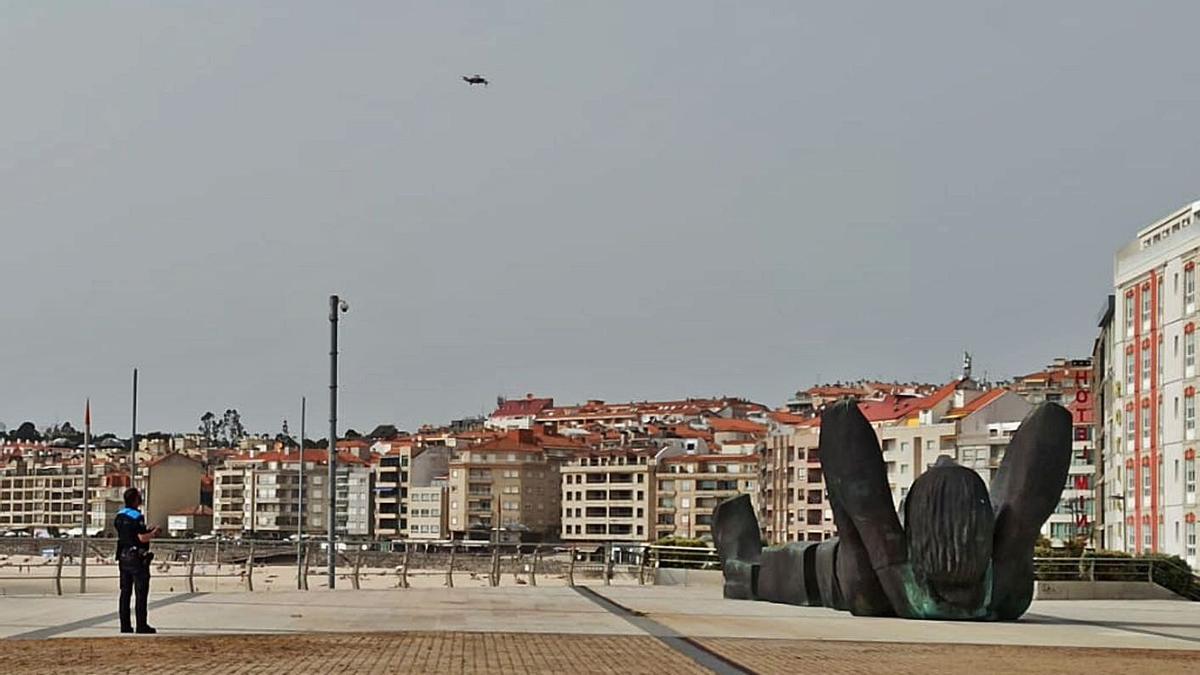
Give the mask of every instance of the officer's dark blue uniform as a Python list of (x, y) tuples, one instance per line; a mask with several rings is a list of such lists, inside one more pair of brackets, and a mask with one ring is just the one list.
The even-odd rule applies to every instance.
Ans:
[(147, 533), (144, 516), (141, 512), (133, 508), (125, 507), (119, 511), (114, 523), (118, 536), (117, 557), (120, 576), (120, 586), (119, 613), (121, 633), (134, 633), (134, 627), (131, 622), (130, 611), (131, 594), (136, 593), (136, 633), (152, 633), (157, 632), (147, 624), (147, 601), (150, 579), (150, 563), (149, 544), (141, 541), (138, 535)]

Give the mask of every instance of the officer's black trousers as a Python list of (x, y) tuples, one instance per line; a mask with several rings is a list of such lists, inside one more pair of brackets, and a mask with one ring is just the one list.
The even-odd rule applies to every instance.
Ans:
[(130, 613), (130, 602), (132, 593), (137, 595), (135, 605), (137, 628), (143, 628), (147, 626), (147, 598), (149, 590), (150, 576), (149, 566), (140, 563), (134, 564), (121, 563), (119, 567), (120, 573), (119, 617), (121, 629), (127, 631), (132, 629)]

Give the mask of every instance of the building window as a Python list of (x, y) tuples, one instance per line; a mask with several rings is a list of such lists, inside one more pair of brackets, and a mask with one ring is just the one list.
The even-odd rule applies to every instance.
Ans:
[(1147, 332), (1150, 328), (1151, 318), (1151, 296), (1149, 292), (1143, 291), (1141, 295), (1141, 312), (1142, 330)]
[(1132, 290), (1129, 295), (1126, 296), (1125, 304), (1126, 308), (1125, 325), (1127, 337), (1132, 337), (1134, 333), (1133, 328), (1134, 314), (1133, 297)]
[(1142, 502), (1144, 507), (1148, 507), (1149, 505), (1151, 494), (1151, 475), (1148, 467), (1143, 466), (1142, 471), (1142, 483), (1143, 487), (1142, 492)]
[(1190, 522), (1186, 524), (1186, 556), (1194, 566), (1197, 553), (1197, 545), (1196, 522)]
[(1151, 384), (1151, 353), (1149, 349), (1143, 349), (1142, 354), (1142, 389), (1149, 389)]
[(1135, 430), (1135, 418), (1133, 412), (1129, 411), (1126, 417), (1126, 434), (1128, 443), (1132, 444), (1134, 440)]
[(1185, 377), (1195, 377), (1196, 353), (1196, 335), (1194, 330), (1185, 332), (1184, 340), (1185, 362)]
[(1134, 387), (1135, 368), (1134, 357), (1132, 354), (1126, 354), (1126, 384), (1127, 394), (1132, 394)]
[(1164, 277), (1159, 277), (1157, 285), (1157, 325), (1161, 327), (1163, 325), (1164, 307)]
[(1195, 414), (1196, 412), (1194, 395), (1187, 395), (1185, 398), (1184, 410), (1185, 424), (1185, 434), (1187, 439), (1191, 440), (1195, 438), (1195, 429), (1196, 423)]
[(1151, 436), (1150, 409), (1144, 406), (1141, 410), (1141, 433), (1142, 447), (1144, 448), (1149, 446)]
[(1190, 506), (1196, 504), (1197, 486), (1197, 461), (1194, 457), (1185, 461), (1184, 466), (1184, 477), (1185, 499)]
[(1189, 264), (1185, 269), (1184, 294), (1185, 313), (1190, 314), (1195, 311), (1195, 270), (1193, 265)]

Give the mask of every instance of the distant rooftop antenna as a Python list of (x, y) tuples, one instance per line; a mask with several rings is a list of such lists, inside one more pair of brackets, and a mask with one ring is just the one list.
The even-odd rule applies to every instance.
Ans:
[(964, 350), (963, 355), (962, 371), (961, 380), (965, 381), (971, 379), (972, 359), (971, 354), (967, 351)]

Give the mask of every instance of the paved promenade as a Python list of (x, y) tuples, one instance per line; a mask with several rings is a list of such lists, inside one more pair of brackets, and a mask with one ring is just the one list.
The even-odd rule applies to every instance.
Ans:
[[(858, 618), (830, 610), (722, 600), (715, 587), (585, 587), (420, 589), (367, 591), (174, 594), (152, 597), (151, 621), (162, 631), (158, 636), (118, 636), (113, 597), (107, 595), (0, 597), (0, 635), (11, 638), (0, 653), (0, 672), (129, 672), (131, 666), (174, 672), (219, 673), (378, 672), (824, 672), (1030, 672), (1122, 672), (1191, 673), (1200, 658), (1200, 604), (1177, 601), (1038, 601), (1023, 621), (1007, 624), (908, 621)], [(147, 650), (117, 647), (118, 641), (136, 641)]]

